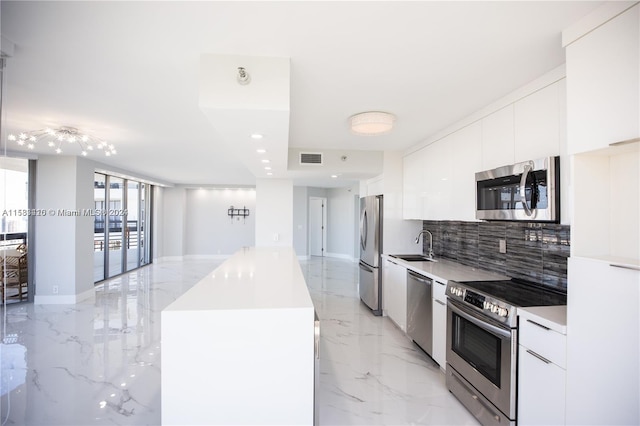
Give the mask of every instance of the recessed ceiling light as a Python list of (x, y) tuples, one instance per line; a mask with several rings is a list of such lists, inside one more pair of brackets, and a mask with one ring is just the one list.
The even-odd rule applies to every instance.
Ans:
[(271, 161), (267, 159), (264, 159), (260, 161), (263, 163), (268, 163)]
[(268, 176), (272, 176), (274, 174), (270, 172), (267, 173)]
[(267, 152), (266, 149), (257, 149), (256, 152), (262, 154)]
[(263, 169), (268, 170), (272, 170), (272, 168), (268, 166), (267, 166)]
[(331, 178), (336, 178), (339, 176), (337, 175), (333, 174), (335, 175), (331, 175)]
[(262, 139), (263, 137), (263, 135), (262, 134), (254, 133), (252, 135), (251, 133), (251, 138), (254, 139)]

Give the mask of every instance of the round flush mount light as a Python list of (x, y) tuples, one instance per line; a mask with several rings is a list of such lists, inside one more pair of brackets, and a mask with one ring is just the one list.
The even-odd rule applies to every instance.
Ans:
[(369, 111), (356, 114), (350, 117), (350, 125), (353, 133), (361, 135), (378, 135), (390, 132), (393, 127), (396, 117), (392, 114), (386, 112), (376, 111)]

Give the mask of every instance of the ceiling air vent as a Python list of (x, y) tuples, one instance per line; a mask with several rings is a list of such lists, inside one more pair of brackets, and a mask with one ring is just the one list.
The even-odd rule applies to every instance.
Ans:
[(299, 155), (299, 160), (301, 165), (322, 165), (322, 153), (312, 153), (300, 152)]

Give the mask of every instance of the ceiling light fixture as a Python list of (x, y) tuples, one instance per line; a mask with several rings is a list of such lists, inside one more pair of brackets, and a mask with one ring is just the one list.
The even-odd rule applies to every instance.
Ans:
[(267, 152), (266, 149), (257, 149), (256, 152), (260, 154), (263, 154)]
[(103, 140), (87, 134), (81, 133), (77, 128), (64, 126), (56, 129), (48, 128), (34, 131), (22, 132), (17, 135), (11, 134), (8, 135), (8, 140), (16, 142), (19, 146), (25, 146), (29, 149), (35, 149), (37, 144), (41, 142), (45, 143), (58, 154), (62, 154), (65, 149), (69, 146), (79, 146), (81, 150), (81, 155), (86, 156), (93, 151), (102, 151), (106, 157), (117, 154), (114, 144), (110, 144)]
[(369, 111), (356, 114), (350, 117), (350, 125), (353, 133), (361, 135), (378, 135), (388, 133), (393, 127), (396, 117), (392, 114), (386, 112), (374, 111)]
[(254, 133), (250, 135), (252, 139), (262, 139), (263, 137), (263, 135), (262, 134)]

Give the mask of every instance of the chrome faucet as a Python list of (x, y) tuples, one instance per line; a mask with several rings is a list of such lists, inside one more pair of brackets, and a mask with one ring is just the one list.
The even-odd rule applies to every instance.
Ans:
[(434, 256), (433, 247), (433, 237), (431, 232), (425, 229), (421, 230), (417, 237), (415, 239), (415, 243), (418, 244), (422, 235), (426, 233), (429, 235), (429, 241), (428, 256), (431, 260)]

